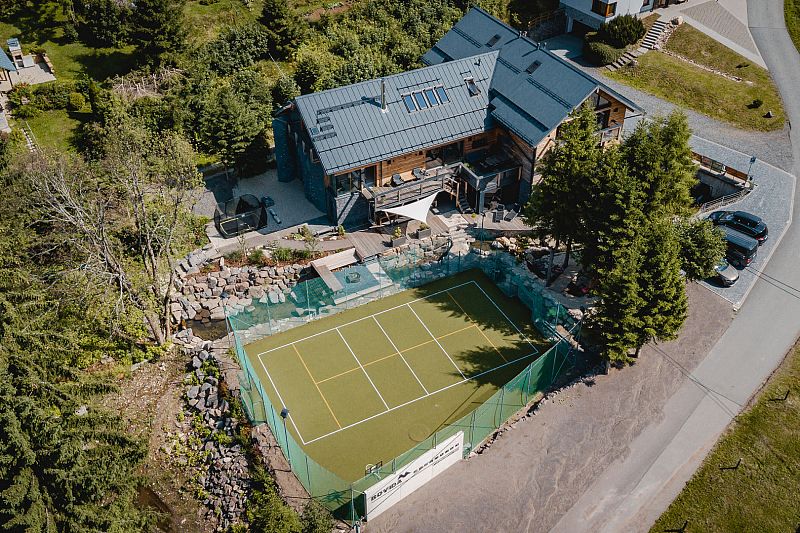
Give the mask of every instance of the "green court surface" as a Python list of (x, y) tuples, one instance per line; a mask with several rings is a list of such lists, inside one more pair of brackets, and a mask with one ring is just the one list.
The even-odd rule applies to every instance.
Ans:
[(439, 429), (471, 412), (550, 347), (531, 323), (531, 311), (518, 300), (504, 295), (481, 271), (471, 270), (413, 290), (408, 290), (246, 345), (246, 353), (275, 411), (288, 407), (287, 429), (309, 457), (348, 482), (362, 478), (367, 464), (387, 463), (424, 440)]

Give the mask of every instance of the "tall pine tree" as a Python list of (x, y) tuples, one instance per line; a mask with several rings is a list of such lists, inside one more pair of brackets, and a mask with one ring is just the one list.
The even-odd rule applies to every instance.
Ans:
[[(596, 134), (597, 122), (593, 109), (586, 105), (575, 111), (571, 119), (563, 124), (559, 130), (559, 140), (546, 155), (540, 168), (542, 179), (532, 190), (531, 197), (523, 212), (523, 216), (528, 224), (535, 228), (540, 237), (550, 237), (555, 240), (557, 246), (563, 242), (567, 247), (563, 266), (566, 268), (573, 243), (582, 239), (586, 222), (582, 208), (587, 202), (587, 192), (590, 179), (594, 176), (602, 153)], [(549, 272), (551, 268), (555, 249), (551, 248)]]
[(181, 51), (185, 43), (186, 33), (183, 23), (183, 11), (185, 4), (185, 0), (136, 0), (131, 18), (132, 26), (132, 39), (138, 46), (141, 61), (148, 64), (158, 64), (163, 54), (170, 51), (177, 52)]
[(294, 11), (286, 0), (264, 0), (260, 22), (265, 26), (270, 52), (276, 59), (287, 59), (298, 47), (305, 31), (305, 23)]

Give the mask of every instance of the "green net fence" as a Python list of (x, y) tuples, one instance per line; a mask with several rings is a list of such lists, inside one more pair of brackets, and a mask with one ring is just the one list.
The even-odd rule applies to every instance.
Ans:
[[(356, 521), (364, 514), (362, 493), (372, 485), (406, 465), (449, 437), (464, 431), (465, 454), (482, 442), (512, 416), (528, 404), (535, 395), (546, 390), (573, 364), (574, 350), (570, 337), (577, 335), (580, 324), (559, 304), (542, 292), (541, 285), (531, 278), (525, 266), (505, 252), (451, 253), (449, 241), (434, 241), (429, 247), (417, 246), (344, 268), (333, 273), (342, 289), (334, 290), (319, 277), (299, 282), (295, 286), (272, 290), (246, 308), (236, 307), (227, 309), (228, 320), (242, 370), (240, 380), (242, 401), (248, 417), (255, 424), (268, 424), (293, 471), (310, 495), (342, 519)], [(476, 268), (482, 270), (507, 296), (519, 298), (531, 312), (531, 322), (554, 344), (472, 412), (436, 432), (420, 443), (357, 481), (346, 481), (313, 460), (285, 428), (279, 406), (273, 406), (245, 350), (246, 345), (264, 337), (304, 324), (309, 321), (339, 312), (464, 271)]]

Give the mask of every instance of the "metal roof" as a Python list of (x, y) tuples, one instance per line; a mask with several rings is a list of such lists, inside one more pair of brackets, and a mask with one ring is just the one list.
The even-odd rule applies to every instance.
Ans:
[[(495, 51), (378, 79), (298, 97), (295, 103), (326, 173), (331, 174), (375, 163), (403, 154), (446, 143), (491, 129), (493, 124), (488, 112), (490, 84), (498, 55)], [(449, 102), (409, 113), (401, 96), (417, 91), (441, 85), (446, 92)], [(465, 81), (471, 77), (481, 92), (471, 97)], [(381, 110), (381, 83), (385, 84), (386, 110)]]
[[(489, 130), (499, 122), (532, 146), (536, 146), (594, 92), (601, 88), (632, 110), (641, 111), (637, 106), (586, 73), (566, 62), (479, 8), (473, 8), (422, 57), (428, 66), (417, 70), (298, 97), (295, 103), (326, 173), (331, 174), (376, 163), (403, 154), (443, 144)], [(409, 113), (402, 99), (403, 95), (434, 86), (443, 86), (451, 102)], [(481, 92), (472, 97), (464, 81), (473, 77)], [(385, 86), (386, 110), (381, 109), (381, 83)]]
[(634, 103), (620, 95), (600, 82), (479, 8), (473, 8), (423, 56), (423, 62), (432, 65), (484, 53), (489, 50), (499, 50), (499, 56), (491, 85), (492, 93), (491, 104), (494, 108), (491, 115), (532, 145), (536, 145), (590, 95), (599, 88), (616, 98), (632, 110), (641, 111)]
[(1, 48), (0, 50), (0, 69), (3, 69), (7, 71), (12, 71), (12, 72), (17, 70), (14, 64), (11, 60)]

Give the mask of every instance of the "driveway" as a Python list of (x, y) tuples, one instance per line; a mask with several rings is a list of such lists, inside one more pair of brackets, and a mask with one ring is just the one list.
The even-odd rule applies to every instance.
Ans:
[[(686, 382), (664, 407), (665, 417), (649, 426), (630, 443), (629, 451), (609, 468), (586, 490), (578, 501), (560, 520), (553, 531), (646, 531), (677, 495), (727, 426), (784, 358), (800, 333), (800, 267), (800, 230), (797, 224), (792, 224), (731, 326)], [(748, 17), (751, 34), (782, 95), (788, 119), (800, 125), (800, 57), (785, 29), (782, 0), (749, 0)], [(793, 172), (796, 176), (800, 170), (800, 138), (796, 134), (792, 139)]]
[(740, 271), (740, 277), (736, 284), (731, 287), (721, 287), (713, 282), (701, 282), (705, 287), (731, 303), (735, 309), (739, 309), (760, 276), (790, 226), (796, 177), (758, 159), (750, 168), (749, 162), (750, 156), (700, 138), (693, 135), (691, 142), (692, 147), (695, 151), (734, 168), (745, 169), (749, 168), (755, 188), (752, 192), (737, 202), (720, 208), (724, 210), (743, 210), (760, 216), (766, 223), (770, 232), (769, 238), (759, 249), (757, 257), (750, 266)]

